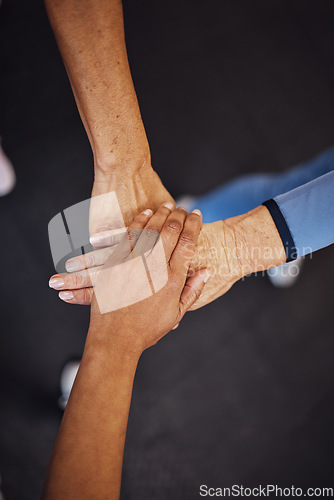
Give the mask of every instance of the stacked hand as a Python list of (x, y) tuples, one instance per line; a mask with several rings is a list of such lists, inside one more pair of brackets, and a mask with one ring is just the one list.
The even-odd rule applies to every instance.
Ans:
[[(189, 259), (192, 260), (195, 250), (202, 223), (201, 213), (196, 210), (188, 215), (182, 207), (173, 211), (168, 203), (163, 205), (154, 213), (149, 209), (137, 215), (113, 252), (102, 250), (91, 253), (90, 258), (94, 255), (98, 262), (102, 255), (105, 265), (97, 266), (94, 276), (95, 292), (92, 297), (91, 322), (88, 344), (98, 340), (129, 353), (133, 352), (138, 356), (145, 349), (156, 343), (164, 335), (177, 326), (184, 315), (200, 295), (204, 286), (210, 275), (209, 270), (203, 269), (194, 273), (189, 277)], [(140, 271), (141, 259), (135, 259), (135, 255), (142, 256), (142, 250), (149, 248), (146, 263), (148, 270), (155, 270), (155, 276), (159, 278), (156, 273), (167, 275), (162, 288), (144, 299), (114, 310), (110, 308), (115, 304), (114, 293), (126, 296), (130, 288), (140, 292)], [(161, 240), (163, 251), (158, 263), (154, 255), (154, 250)], [(109, 286), (110, 282), (121, 284), (121, 289), (115, 290)]]
[[(198, 240), (197, 246), (193, 255), (188, 257), (190, 267), (189, 272), (191, 274), (202, 269), (207, 269), (210, 273), (211, 277), (203, 292), (191, 309), (196, 309), (205, 305), (225, 293), (239, 279), (248, 272), (241, 268), (239, 259), (236, 254), (235, 239), (235, 228), (227, 222), (219, 221), (209, 224), (203, 224)], [(51, 278), (50, 285), (60, 292), (60, 298), (71, 304), (90, 304), (93, 294), (93, 288), (104, 265), (115, 249), (120, 240), (114, 233), (107, 230), (95, 235), (93, 240), (96, 249), (92, 252), (69, 260), (66, 264), (67, 273), (55, 275)], [(174, 206), (172, 202), (168, 202), (164, 205), (171, 210)], [(154, 224), (154, 218), (150, 224)], [(153, 229), (158, 230), (154, 225)]]
[[(204, 306), (227, 292), (235, 282), (251, 272), (260, 271), (280, 264), (285, 261), (285, 252), (274, 223), (265, 207), (257, 207), (249, 213), (229, 219), (208, 224), (203, 224), (199, 237), (195, 253), (189, 260), (190, 264), (190, 273), (206, 268), (211, 274), (211, 278), (200, 297), (192, 306), (192, 310)], [(115, 239), (114, 232), (110, 232), (105, 214), (97, 218), (91, 218), (92, 225), (105, 231), (94, 235), (94, 245), (96, 250), (85, 255), (71, 259), (66, 264), (67, 273), (55, 275), (50, 279), (50, 286), (60, 292), (59, 297), (68, 303), (77, 304), (90, 304), (96, 279), (102, 267), (110, 256), (119, 240)], [(146, 182), (142, 186), (144, 190), (143, 200), (154, 192), (153, 200), (148, 206), (154, 210), (159, 203), (158, 198), (171, 198), (163, 187), (153, 170), (151, 174), (146, 174)], [(129, 198), (129, 208), (125, 212), (126, 222), (131, 218), (131, 214), (138, 211), (136, 203), (140, 203), (141, 209), (144, 201), (139, 201), (141, 197), (131, 194)], [(122, 208), (127, 202), (127, 197), (122, 195), (122, 190), (117, 189), (117, 195)], [(170, 210), (174, 208), (174, 203), (170, 201), (166, 203)], [(127, 193), (127, 184), (124, 184), (124, 193)]]

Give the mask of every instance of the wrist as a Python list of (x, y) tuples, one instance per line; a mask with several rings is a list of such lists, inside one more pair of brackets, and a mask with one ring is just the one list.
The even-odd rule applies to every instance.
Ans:
[(101, 357), (111, 359), (116, 357), (129, 367), (136, 367), (140, 357), (144, 349), (143, 348), (140, 339), (129, 328), (115, 324), (111, 325), (109, 321), (107, 325), (103, 323), (103, 316), (100, 316), (98, 322), (91, 322), (89, 328), (85, 345), (85, 351), (95, 358)]
[(105, 154), (99, 157), (94, 157), (94, 172), (95, 180), (103, 182), (113, 181), (114, 180), (130, 178), (146, 170), (152, 170), (150, 152), (146, 151), (138, 152), (130, 160), (123, 157), (117, 157), (113, 155), (109, 155)]
[(267, 208), (263, 206), (259, 206), (247, 213), (227, 220), (225, 223), (229, 226), (233, 228), (235, 242), (236, 258), (239, 264), (239, 269), (240, 277), (256, 272), (258, 272), (283, 264), (286, 260), (286, 253), (276, 226)]
[(113, 375), (116, 371), (121, 376), (133, 378), (137, 368), (139, 357), (136, 357), (123, 350), (118, 350), (99, 342), (86, 342), (84, 351), (81, 363), (90, 367), (93, 373), (102, 372), (104, 377), (107, 377), (109, 370)]
[[(125, 176), (132, 176), (134, 173), (139, 172), (143, 169), (151, 168), (151, 158), (149, 146), (146, 136), (138, 140), (131, 133), (131, 141), (127, 139), (126, 145), (111, 146), (118, 140), (112, 137), (110, 140), (104, 138), (104, 143), (105, 141), (107, 146), (94, 144), (92, 147), (94, 158), (94, 167), (95, 177), (104, 178), (106, 179), (120, 175)], [(129, 135), (125, 134), (126, 138)]]

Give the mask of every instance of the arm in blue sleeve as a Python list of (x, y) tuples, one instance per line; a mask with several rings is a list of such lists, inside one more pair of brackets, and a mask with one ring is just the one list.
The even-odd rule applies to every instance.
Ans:
[(334, 243), (334, 170), (313, 180), (286, 193), (280, 195), (263, 203), (269, 210), (279, 232), (283, 243), (285, 247), (288, 261), (294, 260), (296, 258), (310, 253)]

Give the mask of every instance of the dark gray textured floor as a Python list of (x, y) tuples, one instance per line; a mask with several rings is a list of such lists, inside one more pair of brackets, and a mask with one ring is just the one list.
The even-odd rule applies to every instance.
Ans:
[[(293, 289), (283, 291), (272, 288), (264, 278), (251, 278), (235, 286), (226, 296), (198, 312), (188, 315), (181, 327), (143, 355), (136, 379), (126, 447), (123, 488), (123, 499), (198, 499), (200, 483), (213, 486), (252, 485), (272, 483), (281, 486), (334, 486), (334, 419), (333, 252), (333, 248), (325, 249), (307, 260), (302, 277)], [(258, 0), (222, 0), (165, 2), (131, 0), (125, 3), (128, 50), (135, 83), (152, 150), (153, 164), (174, 196), (186, 192), (201, 193), (234, 176), (255, 171), (280, 171), (334, 144), (334, 4), (329, 0)], [(1, 252), (0, 417), (0, 468), (6, 500), (30, 500), (38, 498), (44, 472), (61, 417), (56, 404), (59, 372), (64, 361), (72, 355), (80, 355), (88, 323), (88, 309), (70, 306), (59, 301), (46, 283), (53, 270), (47, 235), (48, 220), (63, 208), (89, 197), (92, 178), (92, 157), (42, 4), (20, 0), (4, 0), (0, 13), (0, 131), (6, 151), (14, 163), (18, 177), (17, 187), (10, 196), (0, 199)]]

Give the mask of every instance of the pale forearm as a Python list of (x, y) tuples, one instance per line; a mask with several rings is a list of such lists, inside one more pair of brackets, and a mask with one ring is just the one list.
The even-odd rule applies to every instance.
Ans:
[(150, 164), (149, 148), (129, 68), (124, 35), (122, 4), (121, 0), (45, 0), (47, 10), (70, 80), (80, 114), (86, 129), (93, 151), (96, 169), (106, 173), (112, 168), (125, 169), (141, 168), (143, 164)]
[(127, 354), (125, 350), (113, 350), (110, 346), (106, 347), (103, 343), (90, 343), (90, 332), (81, 364), (60, 428), (50, 463), (43, 494), (43, 499), (71, 499), (75, 498), (86, 499), (96, 498), (103, 499), (117, 499), (119, 496), (124, 444), (134, 376), (137, 364), (137, 357)]
[(286, 253), (279, 234), (274, 222), (271, 217), (269, 211), (264, 206), (260, 206), (247, 213), (227, 220), (226, 223), (232, 227), (236, 242), (235, 249), (235, 256), (238, 260), (240, 265), (240, 273), (242, 277), (250, 273), (259, 272), (281, 264), (286, 261)]
[(196, 302), (192, 309), (196, 309), (216, 299), (228, 291), (233, 284), (245, 276), (252, 273), (262, 271), (281, 264), (286, 260), (285, 250), (275, 224), (266, 208), (261, 206), (245, 214), (222, 221), (218, 221), (211, 224), (204, 224), (199, 239), (197, 253), (192, 263), (195, 269), (207, 268), (211, 272), (211, 277), (201, 296)]

